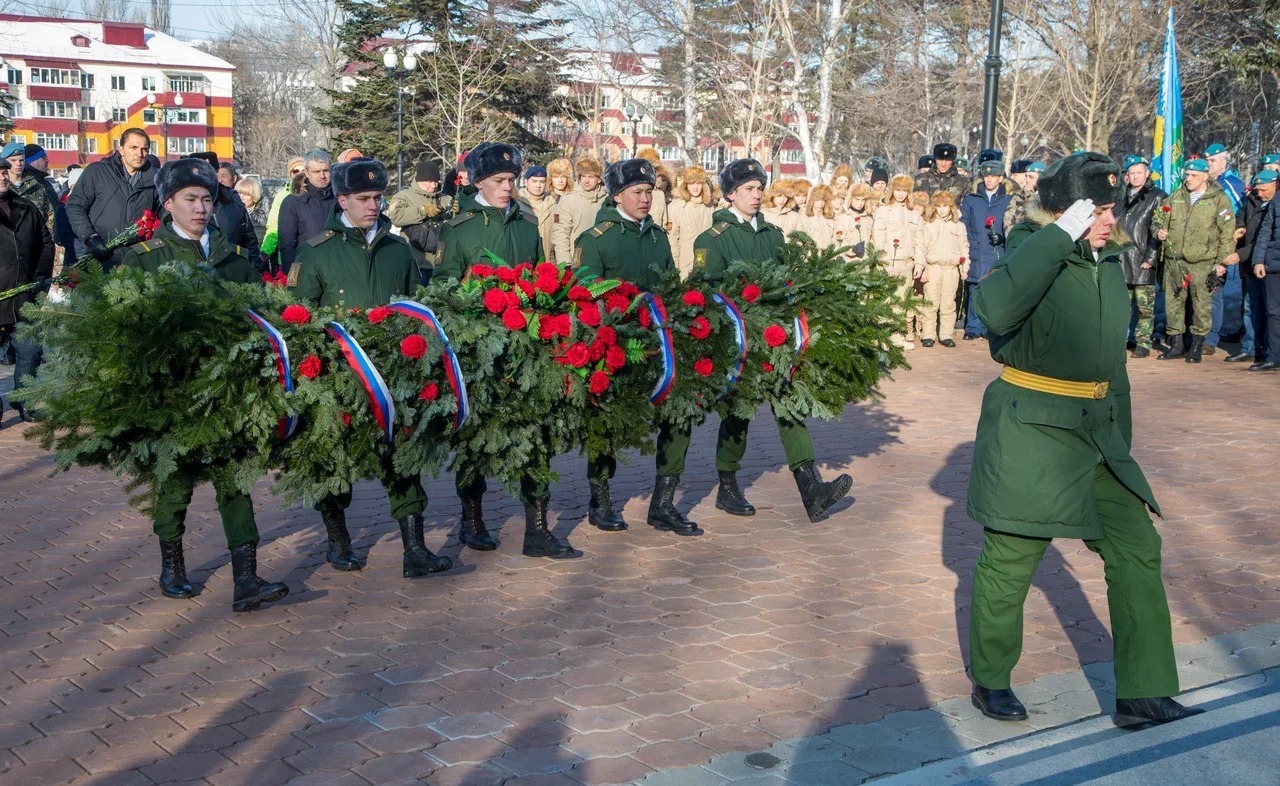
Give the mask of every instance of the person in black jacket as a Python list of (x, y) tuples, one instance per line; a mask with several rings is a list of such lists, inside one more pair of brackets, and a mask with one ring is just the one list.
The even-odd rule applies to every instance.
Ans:
[[(1265, 216), (1275, 214), (1277, 187), (1280, 183), (1280, 174), (1271, 170), (1263, 170), (1252, 179), (1252, 187), (1246, 194), (1242, 210), (1245, 234), (1239, 241), (1236, 253), (1243, 290), (1243, 322), (1244, 330), (1239, 352), (1224, 359), (1228, 362), (1250, 361), (1256, 365), (1266, 363), (1269, 354), (1275, 354), (1268, 307), (1270, 295), (1266, 284), (1268, 276), (1264, 260), (1267, 243), (1261, 236)], [(1272, 224), (1274, 234), (1274, 218)]]
[(1122, 229), (1132, 240), (1133, 246), (1120, 257), (1135, 317), (1132, 326), (1134, 338), (1133, 358), (1142, 358), (1150, 355), (1154, 323), (1155, 285), (1157, 280), (1160, 243), (1151, 233), (1151, 219), (1158, 206), (1167, 195), (1150, 181), (1150, 163), (1140, 156), (1130, 155), (1124, 161), (1126, 187), (1124, 199), (1117, 204), (1113, 210)]
[(108, 250), (105, 243), (141, 217), (146, 210), (157, 212), (153, 163), (147, 156), (150, 140), (146, 132), (138, 127), (125, 130), (116, 151), (101, 161), (88, 165), (66, 204), (67, 215), (79, 244), (109, 269), (120, 263), (127, 249)]
[(279, 262), (281, 270), (287, 274), (294, 260), (298, 248), (301, 244), (324, 231), (336, 201), (330, 182), (330, 172), (331, 160), (328, 154), (318, 149), (313, 149), (304, 155), (304, 171), (305, 179), (302, 191), (292, 196), (283, 203), (279, 218)]
[[(0, 291), (35, 282), (52, 275), (54, 248), (50, 232), (43, 215), (36, 206), (19, 196), (10, 179), (11, 163), (0, 158)], [(14, 390), (20, 389), (26, 377), (34, 374), (42, 358), (42, 347), (14, 336), (10, 339), (15, 351), (14, 372)], [(11, 334), (18, 320), (20, 308), (35, 299), (35, 292), (29, 292), (0, 301), (0, 332)], [(13, 404), (23, 422), (34, 420), (33, 414), (19, 404)]]

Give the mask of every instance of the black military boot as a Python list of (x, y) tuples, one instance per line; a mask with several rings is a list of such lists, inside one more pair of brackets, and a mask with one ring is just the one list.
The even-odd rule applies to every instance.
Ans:
[(697, 536), (703, 534), (703, 530), (695, 523), (685, 518), (674, 505), (674, 497), (679, 481), (679, 476), (657, 476), (655, 486), (648, 513), (647, 523), (657, 529), (669, 531), (682, 536)]
[(1179, 720), (1203, 713), (1203, 708), (1187, 708), (1168, 696), (1167, 697), (1116, 700), (1116, 711), (1113, 717), (1114, 724), (1122, 728), (1138, 730)]
[(848, 494), (852, 485), (852, 478), (846, 474), (842, 474), (829, 483), (823, 481), (813, 462), (808, 461), (793, 472), (810, 521), (815, 523), (824, 520), (830, 507)]
[(328, 543), (326, 557), (327, 561), (336, 571), (360, 571), (363, 566), (353, 553), (350, 537), (346, 525), (344, 512), (340, 510), (323, 512), (322, 517), (327, 533)]
[(471, 549), (483, 551), (491, 551), (497, 549), (499, 544), (488, 532), (483, 519), (482, 503), (483, 495), (460, 496), (462, 507), (462, 515), (459, 538), (462, 543)]
[(421, 514), (413, 514), (398, 520), (404, 549), (403, 564), (403, 577), (414, 578), (448, 570), (453, 567), (453, 562), (448, 556), (437, 556), (426, 547), (424, 539), (424, 522)]
[(1016, 696), (1011, 689), (988, 689), (975, 684), (971, 696), (971, 703), (981, 711), (984, 716), (1001, 721), (1020, 721), (1028, 719), (1025, 707)]
[(525, 505), (526, 525), (522, 553), (530, 557), (544, 557), (554, 559), (568, 559), (580, 556), (568, 543), (560, 541), (549, 531), (547, 518), (549, 499), (542, 498)]
[(163, 595), (170, 598), (181, 599), (193, 598), (196, 592), (187, 579), (182, 540), (170, 542), (160, 541), (161, 563), (161, 570), (158, 583)]
[(1204, 337), (1193, 335), (1190, 346), (1185, 359), (1186, 363), (1200, 363), (1202, 360), (1202, 356), (1204, 349)]
[(626, 530), (628, 526), (625, 520), (615, 509), (612, 502), (609, 485), (607, 481), (590, 482), (591, 497), (589, 508), (589, 522), (601, 530), (612, 532)]
[(1150, 355), (1151, 351), (1148, 347), (1139, 344), (1135, 346), (1131, 353), (1131, 357), (1136, 359), (1145, 358)]
[(1168, 338), (1165, 350), (1157, 356), (1157, 360), (1164, 360), (1182, 357), (1184, 353), (1183, 339), (1182, 335), (1178, 335)]
[(268, 582), (257, 575), (256, 542), (234, 547), (231, 551), (234, 587), (233, 612), (245, 612), (255, 610), (265, 603), (277, 601), (288, 595), (289, 587), (282, 583)]
[(748, 501), (738, 485), (735, 472), (718, 471), (719, 483), (715, 507), (732, 515), (748, 517), (756, 515), (756, 510)]

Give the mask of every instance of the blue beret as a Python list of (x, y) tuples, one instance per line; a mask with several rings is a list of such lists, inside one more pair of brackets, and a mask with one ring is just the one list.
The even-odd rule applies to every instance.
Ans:
[(1147, 158), (1140, 155), (1132, 154), (1124, 157), (1122, 168), (1125, 171), (1136, 165), (1143, 165), (1150, 168), (1151, 164)]
[(545, 178), (548, 176), (546, 168), (540, 165), (532, 165), (525, 170), (523, 177), (526, 180), (533, 178)]
[(1209, 169), (1207, 161), (1204, 159), (1193, 159), (1186, 162), (1185, 169), (1186, 172), (1197, 172), (1208, 173)]
[(1043, 173), (1047, 168), (1045, 164), (1036, 160), (1030, 164), (1027, 170), (1028, 173)]
[(1280, 153), (1270, 153), (1262, 156), (1260, 162), (1263, 167), (1271, 164), (1280, 164)]
[(1223, 145), (1219, 143), (1213, 143), (1208, 146), (1205, 151), (1205, 156), (1215, 156), (1227, 152), (1227, 148)]
[(0, 152), (0, 158), (9, 158), (15, 155), (23, 155), (25, 163), (25, 143), (21, 141), (12, 141), (5, 145)]
[(1280, 181), (1280, 174), (1273, 170), (1264, 170), (1256, 175), (1252, 181), (1252, 185), (1258, 185), (1270, 183), (1275, 183)]

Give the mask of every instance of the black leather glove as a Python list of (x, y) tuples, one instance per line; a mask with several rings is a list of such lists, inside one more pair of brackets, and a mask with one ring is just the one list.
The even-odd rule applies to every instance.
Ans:
[(95, 258), (101, 262), (109, 261), (112, 257), (113, 253), (105, 244), (98, 235), (94, 234), (85, 239), (84, 244), (86, 248)]
[(1206, 277), (1206, 287), (1210, 292), (1214, 292), (1224, 286), (1226, 281), (1225, 276), (1218, 276), (1211, 267)]
[(999, 247), (1005, 245), (1005, 238), (1004, 234), (993, 231), (989, 231), (989, 242), (994, 247)]

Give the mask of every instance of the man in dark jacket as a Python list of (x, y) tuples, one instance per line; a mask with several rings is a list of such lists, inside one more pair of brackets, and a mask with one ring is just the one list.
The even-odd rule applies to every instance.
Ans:
[(979, 179), (972, 192), (964, 196), (960, 209), (961, 221), (965, 226), (970, 252), (970, 262), (966, 282), (968, 301), (965, 326), (964, 341), (986, 337), (987, 330), (973, 305), (974, 292), (983, 275), (994, 267), (1004, 250), (1004, 217), (1011, 202), (1011, 195), (1005, 185), (1004, 168), (1002, 159), (993, 159), (982, 162), (978, 168)]
[[(52, 275), (54, 249), (50, 233), (43, 216), (35, 206), (18, 195), (10, 180), (11, 164), (5, 159), (0, 159), (0, 291), (27, 284)], [(37, 344), (21, 340), (15, 336), (11, 338), (14, 351), (14, 390), (20, 389), (26, 376), (33, 375), (42, 357), (42, 348)], [(0, 301), (0, 332), (11, 334), (18, 320), (20, 307), (35, 298), (34, 291)], [(21, 404), (14, 404), (23, 422), (35, 419)]]
[(147, 156), (150, 140), (146, 132), (138, 128), (129, 128), (122, 135), (117, 151), (101, 161), (88, 165), (67, 202), (66, 208), (69, 220), (79, 243), (109, 270), (123, 259), (126, 249), (110, 250), (105, 246), (108, 241), (142, 216), (145, 211), (157, 211), (153, 167)]
[(302, 190), (284, 202), (280, 212), (278, 229), (279, 245), (279, 263), (283, 272), (287, 274), (294, 261), (299, 246), (325, 230), (336, 201), (330, 182), (331, 158), (323, 150), (313, 149), (304, 155), (304, 182)]
[(917, 181), (917, 188), (932, 195), (940, 191), (949, 191), (959, 204), (969, 188), (969, 179), (955, 168), (957, 149), (953, 144), (941, 143), (933, 147), (933, 162), (929, 171), (921, 174)]
[(260, 244), (246, 208), (232, 185), (228, 186), (224, 181), (230, 164), (221, 164), (215, 152), (194, 153), (185, 157), (207, 161), (218, 174), (217, 192), (213, 194), (213, 213), (210, 225), (219, 230), (229, 243), (240, 247), (245, 255), (261, 273), (261, 266), (259, 258)]
[(1274, 170), (1263, 170), (1254, 177), (1251, 190), (1246, 194), (1242, 208), (1245, 234), (1239, 241), (1235, 255), (1242, 283), (1243, 334), (1239, 352), (1226, 358), (1226, 362), (1243, 362), (1260, 363), (1265, 362), (1269, 347), (1266, 283), (1266, 275), (1256, 276), (1255, 266), (1263, 261), (1263, 246), (1258, 243), (1264, 217), (1269, 213), (1274, 202), (1280, 177)]
[(1280, 369), (1280, 200), (1273, 197), (1262, 219), (1251, 250), (1252, 276), (1262, 281), (1264, 286), (1267, 316), (1266, 356), (1264, 360), (1249, 367), (1250, 371), (1271, 371)]
[(1150, 181), (1150, 163), (1140, 156), (1130, 155), (1124, 161), (1126, 187), (1124, 198), (1117, 203), (1114, 212), (1121, 228), (1131, 238), (1133, 245), (1119, 257), (1135, 316), (1133, 325), (1134, 347), (1131, 357), (1142, 358), (1150, 354), (1154, 324), (1153, 319), (1160, 242), (1153, 237), (1150, 226), (1152, 215), (1166, 195)]

